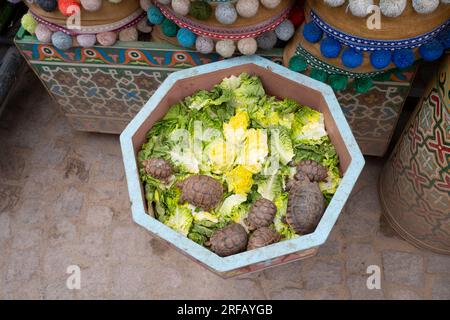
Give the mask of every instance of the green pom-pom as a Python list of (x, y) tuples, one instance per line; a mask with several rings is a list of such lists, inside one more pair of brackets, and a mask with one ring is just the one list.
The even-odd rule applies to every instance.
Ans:
[(289, 69), (290, 69), (296, 72), (302, 72), (306, 70), (307, 68), (307, 64), (306, 60), (302, 57), (298, 55), (296, 55), (291, 58), (289, 62)]
[(171, 37), (175, 37), (177, 34), (178, 30), (178, 26), (172, 21), (168, 19), (164, 19), (164, 20), (161, 25), (162, 31), (165, 36)]
[(376, 81), (378, 81), (382, 82), (387, 81), (389, 80), (391, 76), (391, 72), (389, 71), (376, 75), (373, 79)]
[(348, 77), (343, 75), (333, 74), (334, 75), (330, 75), (329, 80), (328, 78), (330, 86), (336, 91), (346, 90), (348, 83)]
[(210, 4), (204, 1), (194, 1), (190, 3), (189, 14), (193, 17), (199, 20), (206, 20), (211, 16), (212, 12), (212, 8)]
[(31, 34), (34, 34), (35, 32), (36, 26), (37, 28), (38, 23), (30, 13), (28, 13), (24, 15), (21, 20), (21, 23), (24, 29)]
[(310, 73), (310, 77), (317, 80), (322, 82), (326, 82), (327, 80), (328, 75), (325, 71), (318, 69), (312, 69)]
[(361, 93), (365, 93), (369, 91), (373, 84), (372, 79), (367, 77), (368, 78), (365, 78), (355, 79), (353, 85), (356, 92)]

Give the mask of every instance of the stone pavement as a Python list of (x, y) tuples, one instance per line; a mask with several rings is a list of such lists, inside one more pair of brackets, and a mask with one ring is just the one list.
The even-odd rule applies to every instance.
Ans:
[[(322, 246), (317, 257), (229, 280), (221, 279), (151, 236), (147, 231), (132, 222), (118, 138), (112, 135), (80, 133), (72, 130), (38, 81), (28, 71), (25, 81), (20, 84), (0, 120), (0, 299), (83, 299), (87, 298), (190, 299), (218, 298), (225, 299), (450, 299), (450, 257), (440, 256), (415, 248), (399, 238), (381, 219), (381, 210), (377, 196), (377, 180), (383, 160), (368, 157), (366, 167), (354, 190), (353, 194), (326, 244)], [(76, 264), (81, 267), (81, 290), (69, 290), (66, 286), (66, 267)], [(368, 290), (366, 285), (368, 265), (379, 265), (382, 273), (381, 290)]]

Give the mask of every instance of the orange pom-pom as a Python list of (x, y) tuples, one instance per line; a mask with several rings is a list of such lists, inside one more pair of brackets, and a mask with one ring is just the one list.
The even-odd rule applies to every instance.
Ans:
[[(58, 8), (61, 13), (66, 16), (70, 16), (74, 14), (76, 12), (80, 12), (80, 2), (77, 0), (58, 0)], [(78, 7), (78, 11), (75, 11), (71, 8), (69, 7), (74, 6)]]

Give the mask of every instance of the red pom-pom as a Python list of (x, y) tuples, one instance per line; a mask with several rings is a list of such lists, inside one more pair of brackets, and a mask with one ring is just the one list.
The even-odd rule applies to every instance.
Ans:
[[(78, 0), (58, 0), (58, 8), (61, 13), (66, 16), (70, 16), (74, 14), (75, 13), (74, 10), (69, 6), (74, 6), (78, 7), (78, 11), (75, 12), (80, 12), (80, 4)], [(70, 8), (71, 10), (68, 9)]]
[(291, 9), (288, 19), (293, 23), (295, 27), (299, 27), (305, 20), (305, 16), (303, 8), (303, 5), (296, 5), (295, 7)]

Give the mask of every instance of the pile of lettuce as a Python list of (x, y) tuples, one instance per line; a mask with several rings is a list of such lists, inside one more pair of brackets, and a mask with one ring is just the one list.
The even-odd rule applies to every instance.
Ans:
[[(317, 111), (288, 99), (281, 100), (267, 95), (259, 78), (244, 73), (224, 79), (210, 91), (199, 91), (170, 108), (164, 118), (157, 122), (147, 134), (147, 140), (138, 154), (139, 163), (151, 157), (162, 157), (171, 163), (175, 172), (170, 181), (164, 183), (149, 176), (141, 165), (139, 173), (145, 188), (145, 194), (149, 207), (153, 207), (156, 219), (200, 244), (204, 243), (214, 231), (232, 221), (242, 224), (252, 203), (262, 197), (273, 201), (278, 209), (273, 226), (286, 240), (297, 236), (289, 226), (281, 221), (286, 212), (288, 194), (285, 190), (286, 181), (295, 175), (295, 167), (289, 165), (305, 159), (316, 160), (328, 169), (328, 179), (319, 184), (326, 200), (330, 200), (340, 182), (339, 160), (335, 150), (325, 130), (323, 115)], [(209, 213), (188, 204), (179, 204), (180, 191), (176, 186), (176, 182), (195, 174), (203, 174), (211, 176), (223, 184), (225, 190), (221, 204)]]

